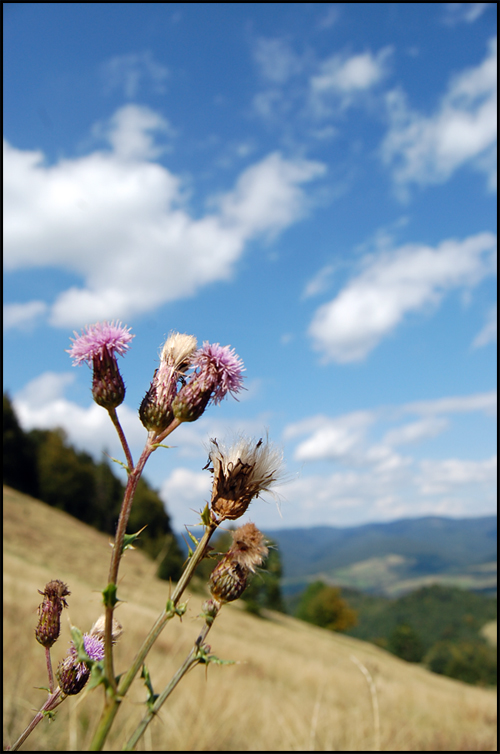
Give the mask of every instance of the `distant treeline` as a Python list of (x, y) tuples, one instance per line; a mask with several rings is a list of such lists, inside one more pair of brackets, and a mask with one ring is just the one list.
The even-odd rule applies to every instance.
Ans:
[(435, 585), (421, 588), (397, 599), (373, 596), (351, 589), (339, 589), (318, 581), (313, 583), (300, 595), (288, 600), (288, 609), (299, 618), (333, 630), (344, 630), (347, 634), (378, 645), (409, 662), (422, 663), (432, 671), (470, 683), (485, 685), (497, 685), (497, 649), (490, 645), (480, 632), (485, 623), (496, 619), (497, 611), (496, 599), (458, 588)]
[[(3, 419), (4, 423), (3, 446), (4, 457), (3, 474), (4, 483), (67, 513), (104, 533), (114, 536), (125, 487), (121, 480), (116, 476), (106, 458), (97, 463), (88, 453), (77, 450), (70, 445), (63, 429), (22, 431), (9, 396), (4, 393), (3, 402)], [(170, 518), (158, 494), (142, 477), (138, 485), (128, 526), (128, 533), (137, 532), (147, 524), (136, 545), (159, 562), (158, 575), (162, 578), (176, 580), (181, 574), (184, 557), (170, 525)]]

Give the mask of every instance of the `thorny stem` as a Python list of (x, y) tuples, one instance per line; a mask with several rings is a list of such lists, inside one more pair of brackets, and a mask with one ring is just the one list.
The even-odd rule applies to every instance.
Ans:
[(6, 750), (13, 751), (17, 751), (19, 748), (34, 729), (45, 717), (45, 713), (53, 710), (66, 698), (64, 695), (61, 699), (62, 690), (58, 687), (49, 697), (38, 713), (35, 716), (27, 727), (12, 746), (6, 748)]
[(122, 750), (129, 751), (133, 750), (149, 724), (153, 719), (167, 699), (185, 675), (194, 667), (198, 664), (203, 661), (200, 651), (213, 623), (206, 623), (202, 629), (194, 645), (186, 659), (177, 671), (161, 694), (157, 698), (155, 702), (149, 709)]
[(147, 655), (167, 623), (175, 615), (175, 611), (170, 606), (176, 607), (185, 589), (189, 583), (199, 562), (203, 559), (210, 539), (217, 527), (216, 522), (211, 522), (206, 528), (203, 536), (188, 563), (170, 599), (166, 610), (162, 612), (151, 629), (128, 671), (121, 679), (117, 689), (113, 696), (107, 695), (106, 704), (97, 728), (90, 746), (90, 750), (101, 751), (121, 702), (129, 689), (137, 673), (140, 669)]

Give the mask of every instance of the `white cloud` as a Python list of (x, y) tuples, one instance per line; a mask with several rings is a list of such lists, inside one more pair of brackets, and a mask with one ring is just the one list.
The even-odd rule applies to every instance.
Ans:
[(46, 313), (48, 309), (48, 305), (44, 302), (40, 301), (32, 301), (25, 304), (4, 304), (3, 313), (4, 317), (3, 326), (5, 330), (17, 328), (23, 330), (29, 329), (35, 326)]
[(401, 407), (402, 413), (411, 413), (425, 415), (430, 415), (460, 413), (479, 411), (491, 416), (495, 416), (497, 409), (497, 390), (469, 395), (448, 397), (429, 401), (419, 401), (406, 404)]
[(483, 233), (461, 240), (445, 240), (436, 248), (420, 245), (407, 245), (394, 250), (379, 253), (365, 257), (363, 270), (347, 284), (337, 297), (317, 310), (309, 329), (315, 348), (322, 353), (325, 359), (344, 363), (362, 360), (400, 323), (409, 312), (421, 311), (428, 306), (437, 305), (446, 291), (458, 287), (471, 287), (494, 270), (495, 260), (496, 237), (489, 233)]
[(53, 326), (76, 327), (97, 319), (127, 319), (170, 301), (190, 296), (209, 283), (229, 279), (248, 241), (260, 235), (273, 235), (295, 222), (307, 212), (308, 202), (302, 185), (322, 175), (325, 169), (321, 163), (300, 159), (287, 159), (277, 152), (269, 155), (243, 172), (232, 191), (213, 199), (214, 212), (194, 219), (183, 205), (180, 180), (160, 164), (151, 162), (157, 151), (150, 132), (159, 129), (168, 132), (169, 124), (148, 108), (129, 105), (114, 114), (107, 136), (114, 149), (46, 165), (42, 152), (23, 151), (4, 143), (4, 246), (6, 270), (51, 266), (80, 275), (83, 283), (62, 292), (51, 306), (49, 320)]
[(310, 433), (309, 438), (298, 445), (295, 451), (295, 459), (299, 461), (308, 461), (326, 459), (351, 459), (355, 456), (359, 456), (367, 428), (375, 421), (375, 415), (370, 412), (359, 411), (332, 419), (322, 416), (314, 417), (288, 426), (285, 431), (285, 437), (291, 438), (299, 434)]
[(341, 107), (347, 107), (359, 96), (365, 94), (375, 87), (387, 74), (388, 69), (387, 64), (388, 59), (392, 53), (392, 47), (385, 47), (375, 55), (369, 52), (353, 55), (349, 57), (345, 55), (333, 55), (322, 62), (317, 73), (310, 78), (310, 103), (311, 111), (317, 115), (323, 115), (330, 112), (328, 104), (332, 99), (339, 101)]
[(473, 348), (478, 348), (497, 341), (497, 306), (495, 305), (489, 310), (486, 322), (484, 326), (475, 338), (472, 344)]
[(168, 508), (169, 513), (172, 517), (175, 530), (181, 531), (184, 525), (200, 523), (192, 511), (202, 511), (206, 503), (210, 500), (212, 475), (207, 471), (195, 472), (185, 467), (177, 467), (162, 484), (160, 491), (160, 496)]
[(140, 54), (132, 54), (116, 56), (105, 62), (101, 68), (105, 91), (109, 93), (117, 89), (122, 91), (126, 98), (135, 98), (141, 89), (151, 84), (155, 93), (162, 93), (166, 91), (165, 83), (170, 76), (169, 69), (153, 60), (152, 52), (146, 51)]
[(425, 460), (421, 462), (421, 472), (417, 482), (423, 494), (427, 495), (448, 494), (456, 488), (462, 488), (468, 485), (496, 485), (497, 459), (496, 455), (488, 459), (481, 461), (474, 461), (458, 459), (448, 459), (440, 461), (434, 460)]
[(329, 264), (319, 270), (306, 285), (301, 298), (306, 299), (322, 293), (330, 286), (333, 274), (335, 272), (336, 266), (332, 264)]
[(388, 432), (384, 438), (384, 443), (391, 445), (409, 444), (422, 441), (422, 440), (436, 436), (440, 434), (448, 427), (449, 423), (446, 419), (437, 417), (429, 417), (399, 427)]
[(255, 43), (253, 52), (253, 56), (259, 67), (262, 76), (269, 81), (278, 84), (285, 83), (290, 77), (301, 72), (303, 66), (299, 57), (294, 53), (288, 40), (281, 38), (258, 38)]
[(430, 116), (424, 116), (410, 110), (403, 95), (397, 90), (386, 95), (391, 125), (381, 149), (383, 161), (392, 167), (394, 180), (401, 186), (413, 182), (423, 185), (444, 182), (462, 165), (467, 164), (487, 174), (489, 190), (494, 190), (496, 183), (497, 97), (496, 93), (497, 71), (496, 38), (490, 41), (488, 53), (483, 62), (475, 68), (470, 68), (452, 80), (435, 113)]

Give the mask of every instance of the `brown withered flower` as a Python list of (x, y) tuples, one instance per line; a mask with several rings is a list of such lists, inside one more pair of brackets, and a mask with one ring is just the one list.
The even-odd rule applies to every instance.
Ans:
[(211, 503), (211, 509), (219, 523), (226, 519), (234, 520), (242, 516), (246, 511), (252, 499), (263, 492), (270, 490), (271, 485), (277, 481), (281, 474), (283, 454), (281, 450), (262, 440), (257, 441), (241, 438), (232, 447), (226, 448), (215, 440), (211, 440), (208, 466), (212, 463), (213, 481)]

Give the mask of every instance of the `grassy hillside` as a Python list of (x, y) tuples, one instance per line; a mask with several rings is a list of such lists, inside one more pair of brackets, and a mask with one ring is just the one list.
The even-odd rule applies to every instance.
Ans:
[[(211, 650), (221, 658), (237, 660), (234, 666), (196, 668), (184, 681), (146, 734), (142, 747), (148, 750), (243, 751), (363, 750), (408, 751), (496, 751), (496, 695), (493, 691), (471, 687), (430, 673), (420, 667), (407, 664), (376, 647), (349, 637), (333, 634), (274, 612), (263, 619), (246, 614), (237, 603), (224, 608), (210, 635)], [(33, 635), (40, 596), (36, 593), (49, 579), (60, 578), (68, 584), (71, 591), (68, 614), (74, 624), (87, 631), (100, 612), (100, 591), (106, 580), (110, 549), (107, 538), (67, 515), (6, 488), (4, 514), (4, 743), (12, 743), (46, 696), (34, 687), (45, 685), (44, 654)], [(137, 551), (127, 553), (121, 573), (119, 618), (125, 630), (117, 652), (117, 670), (122, 671), (168, 596), (168, 585), (153, 578), (154, 565)], [(103, 694), (100, 689), (65, 701), (54, 723), (42, 723), (27, 742), (23, 750), (85, 750)], [(149, 657), (148, 663), (156, 690), (160, 690), (183, 660), (198, 632), (201, 596), (193, 594), (184, 620), (170, 623)], [(140, 681), (136, 683), (120, 711), (108, 747), (116, 751), (141, 715), (140, 703), (146, 695)], [(62, 634), (52, 651), (55, 664), (65, 652), (69, 641), (69, 628), (64, 620)], [(367, 671), (374, 680), (379, 711), (380, 728), (374, 722), (371, 691), (365, 676)]]

